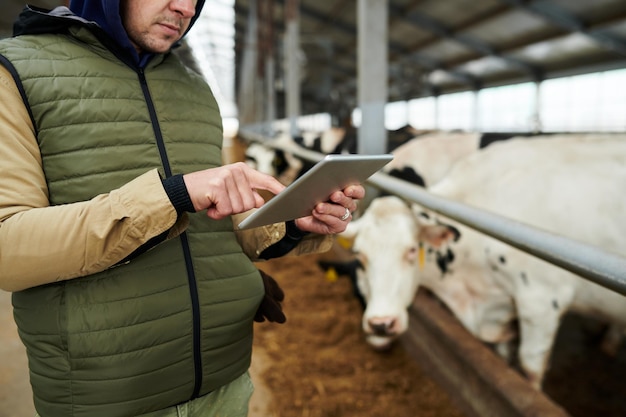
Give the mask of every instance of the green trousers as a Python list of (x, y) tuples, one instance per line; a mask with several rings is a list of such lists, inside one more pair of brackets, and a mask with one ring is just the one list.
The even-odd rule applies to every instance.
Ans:
[[(148, 413), (136, 417), (246, 417), (248, 413), (248, 409), (249, 401), (253, 392), (253, 385), (249, 374), (247, 372), (232, 382), (211, 393), (180, 405), (157, 411)], [(35, 417), (40, 417), (37, 413)]]

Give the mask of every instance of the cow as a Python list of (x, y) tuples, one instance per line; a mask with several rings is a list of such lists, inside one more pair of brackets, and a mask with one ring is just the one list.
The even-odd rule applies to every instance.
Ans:
[(413, 139), (426, 134), (434, 132), (434, 130), (424, 130), (418, 129), (409, 124), (407, 124), (398, 128), (387, 131), (387, 151), (392, 152), (399, 147)]
[(276, 151), (276, 150), (263, 145), (257, 142), (249, 143), (245, 150), (245, 163), (251, 167), (259, 171), (275, 177), (279, 176), (286, 168), (286, 161), (282, 153)]
[(259, 142), (253, 142), (248, 145), (245, 151), (245, 162), (250, 166), (262, 172), (275, 177), (285, 185), (289, 184), (312, 167), (314, 163), (298, 158), (288, 150), (300, 147), (317, 152), (326, 154), (333, 153), (344, 153), (343, 147), (347, 136), (346, 129), (335, 127), (321, 133), (307, 131), (298, 136), (294, 137), (287, 133), (280, 133), (268, 141), (269, 146)]
[(451, 132), (434, 132), (423, 135), (417, 136), (394, 149), (393, 154), (394, 158), (382, 171), (391, 175), (404, 179), (414, 184), (426, 187), (434, 184), (444, 176), (458, 160), (478, 150), (480, 143), (481, 133)]
[[(313, 165), (296, 157), (291, 152), (276, 148), (257, 142), (250, 142), (245, 149), (245, 163), (255, 169), (266, 174), (271, 175), (278, 179), (283, 185), (288, 185)], [(280, 135), (270, 140), (270, 144), (287, 149), (293, 146), (297, 146), (289, 135)]]
[(356, 130), (353, 126), (343, 127), (334, 126), (321, 132), (307, 131), (303, 132), (299, 135), (293, 138), (294, 142), (303, 147), (324, 154), (356, 153)]
[[(357, 283), (367, 302), (362, 325), (368, 342), (377, 349), (386, 348), (408, 328), (407, 310), (420, 284), (430, 289), (443, 301), (470, 332), (487, 343), (504, 344), (519, 336), (518, 364), (534, 388), (541, 388), (553, 342), (564, 314), (573, 311), (598, 317), (623, 332), (626, 327), (626, 297), (442, 216), (435, 215), (416, 205), (408, 205), (397, 197), (389, 196), (375, 199), (360, 218), (350, 223), (342, 236), (353, 241), (353, 249), (360, 265), (357, 271)], [(433, 194), (476, 207), (619, 254), (626, 254), (626, 222), (622, 221), (626, 206), (626, 136), (604, 137), (566, 135), (545, 139), (515, 139), (494, 144), (459, 161), (443, 179), (428, 189)]]
[[(455, 162), (471, 153), (483, 148), (494, 141), (510, 138), (512, 134), (502, 133), (476, 133), (433, 131), (420, 131), (408, 125), (398, 129), (387, 131), (388, 151), (394, 154), (394, 160), (385, 167), (383, 171), (388, 174), (425, 187), (434, 184), (448, 172)], [(280, 133), (269, 142), (273, 144), (286, 147), (298, 146), (324, 154), (347, 153), (357, 153), (357, 136), (355, 127), (332, 127), (324, 132), (306, 131), (293, 138), (287, 133)], [(302, 160), (287, 152), (257, 143), (250, 143), (245, 152), (247, 164), (260, 171), (276, 177), (286, 185), (306, 172), (314, 164)]]
[[(250, 143), (245, 150), (245, 162), (250, 166), (264, 173), (274, 176), (286, 185), (300, 176), (313, 166), (311, 162), (303, 160), (293, 155), (289, 150), (295, 147), (300, 147), (324, 154), (352, 154), (357, 153), (357, 129), (349, 125), (345, 127), (332, 127), (322, 132), (310, 131), (303, 131), (300, 135), (293, 137), (288, 133), (279, 133), (269, 141), (270, 146), (257, 142)], [(388, 131), (389, 139), (393, 138), (394, 147), (399, 145), (406, 141), (419, 135), (421, 132), (409, 126), (405, 126), (394, 131)]]
[[(568, 134), (560, 134), (556, 133), (540, 135), (532, 132), (490, 132), (433, 131), (420, 133), (393, 150), (394, 160), (385, 167), (383, 172), (393, 176), (427, 188), (435, 184), (447, 174), (457, 162), (475, 152), (480, 151), (496, 143), (513, 139), (557, 139), (564, 136), (568, 138)], [(597, 139), (610, 138), (614, 135), (610, 134), (585, 134), (580, 137), (590, 136)]]

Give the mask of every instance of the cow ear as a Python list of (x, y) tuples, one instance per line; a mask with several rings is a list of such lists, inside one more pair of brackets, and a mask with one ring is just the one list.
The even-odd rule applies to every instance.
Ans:
[(440, 224), (435, 225), (424, 225), (420, 228), (419, 237), (419, 241), (427, 243), (433, 247), (438, 248), (447, 243), (457, 240), (459, 235), (457, 230), (451, 226)]

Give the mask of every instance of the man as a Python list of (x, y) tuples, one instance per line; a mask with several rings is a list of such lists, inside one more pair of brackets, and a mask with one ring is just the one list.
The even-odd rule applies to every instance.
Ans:
[(245, 416), (252, 387), (247, 372), (251, 357), (253, 321), (264, 294), (264, 283), (251, 260), (327, 250), (332, 234), (343, 231), (365, 190), (359, 184), (333, 194), (307, 217), (292, 222), (234, 233), (231, 218), (264, 204), (257, 190), (279, 193), (284, 187), (273, 178), (257, 172), (240, 163), (220, 167), (222, 134), (220, 112), (209, 88), (198, 75), (186, 69), (170, 50), (188, 30), (202, 9), (203, 0), (81, 0), (49, 12), (26, 7), (15, 26), (15, 37), (0, 41), (0, 187), (0, 288), (13, 292), (14, 316), (27, 351), (35, 406), (41, 417), (188, 416)]

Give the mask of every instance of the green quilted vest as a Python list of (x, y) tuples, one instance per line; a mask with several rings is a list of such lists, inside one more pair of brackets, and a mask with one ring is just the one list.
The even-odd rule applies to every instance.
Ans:
[[(230, 219), (215, 222), (202, 213), (190, 215), (191, 225), (183, 236), (163, 243), (125, 264), (90, 276), (21, 291), (13, 294), (14, 313), (21, 337), (27, 349), (36, 409), (42, 417), (100, 417), (133, 416), (175, 405), (218, 388), (246, 372), (251, 358), (253, 317), (264, 291), (258, 272), (236, 242)], [(83, 201), (116, 188), (156, 166), (164, 176), (170, 168), (173, 175), (217, 166), (221, 163), (221, 119), (213, 94), (198, 75), (187, 70), (174, 55), (158, 56), (141, 73), (123, 64), (85, 29), (72, 28), (72, 36), (53, 34), (21, 37), (0, 41), (0, 51), (16, 68), (35, 126), (52, 205)]]

